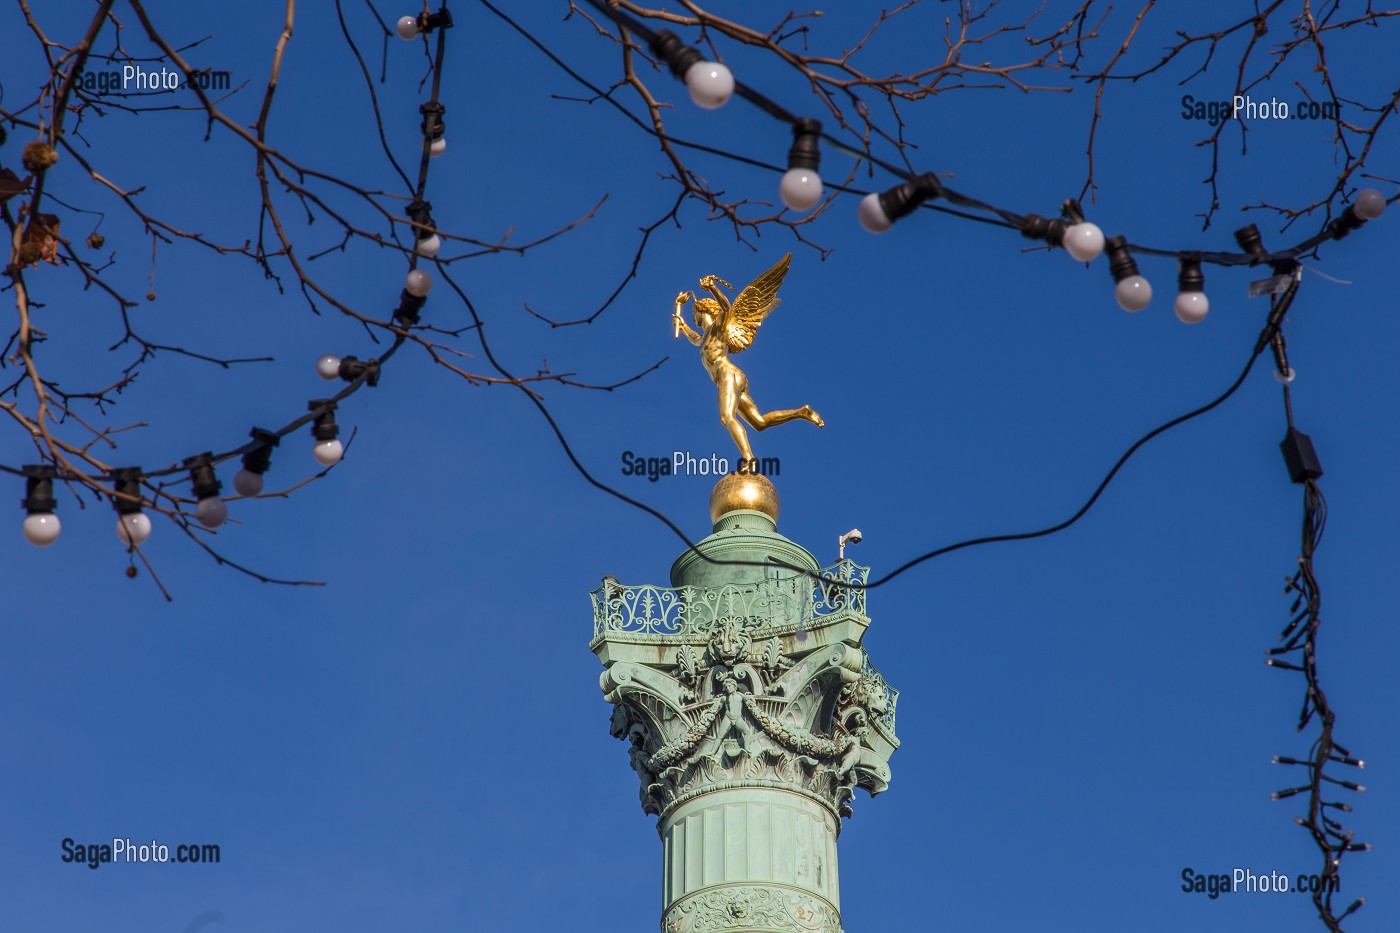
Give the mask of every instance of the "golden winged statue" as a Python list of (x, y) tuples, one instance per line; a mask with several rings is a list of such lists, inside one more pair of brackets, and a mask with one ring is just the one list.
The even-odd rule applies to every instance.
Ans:
[[(741, 451), (740, 470), (755, 462), (743, 421), (759, 431), (791, 420), (807, 420), (821, 428), (825, 421), (808, 406), (762, 413), (750, 395), (747, 376), (730, 360), (730, 354), (736, 354), (750, 347), (760, 325), (781, 302), (777, 295), (789, 268), (791, 257), (790, 252), (738, 294), (732, 304), (718, 286), (733, 290), (734, 286), (711, 274), (699, 279), (699, 285), (715, 297), (698, 299), (688, 290), (676, 296), (673, 316), (674, 338), (683, 333), (692, 344), (700, 347), (702, 363), (718, 388), (720, 419)], [(700, 331), (693, 330), (683, 319), (680, 309), (694, 300), (694, 320)]]

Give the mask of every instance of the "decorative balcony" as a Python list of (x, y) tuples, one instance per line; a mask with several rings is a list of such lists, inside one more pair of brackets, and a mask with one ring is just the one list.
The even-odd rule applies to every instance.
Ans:
[(796, 626), (809, 627), (824, 617), (846, 612), (866, 619), (866, 592), (864, 586), (870, 570), (847, 559), (819, 572), (819, 578), (805, 574), (792, 574), (749, 584), (727, 584), (716, 587), (691, 586), (674, 588), (645, 585), (626, 585), (609, 578), (590, 594), (594, 608), (595, 640), (607, 634), (706, 636), (732, 624), (748, 631)]

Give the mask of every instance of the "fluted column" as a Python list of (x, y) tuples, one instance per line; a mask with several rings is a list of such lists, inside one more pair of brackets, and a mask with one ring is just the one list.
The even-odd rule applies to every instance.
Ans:
[(710, 791), (673, 808), (660, 823), (664, 847), (663, 888), (663, 930), (690, 933), (741, 930), (795, 930), (836, 933), (840, 928), (836, 843), (839, 827), (838, 815), (827, 804), (809, 796), (768, 788), (737, 787)]

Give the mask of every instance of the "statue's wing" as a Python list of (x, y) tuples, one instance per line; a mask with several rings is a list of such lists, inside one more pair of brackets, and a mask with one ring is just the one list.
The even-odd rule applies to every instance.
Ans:
[(738, 353), (751, 345), (758, 328), (765, 319), (781, 302), (777, 295), (789, 268), (791, 253), (787, 253), (776, 264), (753, 281), (733, 300), (726, 328), (726, 340), (730, 353)]
[(713, 320), (719, 320), (722, 314), (722, 309), (718, 301), (712, 298), (699, 298), (695, 300), (693, 314), (696, 326), (701, 326), (697, 316), (701, 313), (709, 314)]

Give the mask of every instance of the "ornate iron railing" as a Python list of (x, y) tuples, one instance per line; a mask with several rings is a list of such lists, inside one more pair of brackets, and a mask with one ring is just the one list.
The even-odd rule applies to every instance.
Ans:
[(846, 558), (829, 567), (819, 572), (822, 580), (831, 582), (816, 582), (813, 589), (813, 610), (815, 615), (823, 615), (842, 610), (849, 610), (862, 615), (866, 614), (866, 591), (864, 587), (871, 568), (858, 565)]
[(847, 611), (865, 615), (866, 590), (851, 588), (848, 584), (864, 585), (870, 569), (845, 559), (820, 572), (820, 581), (799, 573), (748, 584), (730, 584), (714, 587), (684, 587), (630, 586), (608, 577), (591, 595), (594, 612), (595, 638), (607, 633), (624, 633), (666, 635), (707, 634), (731, 623), (754, 629), (795, 623), (810, 624), (819, 617)]

